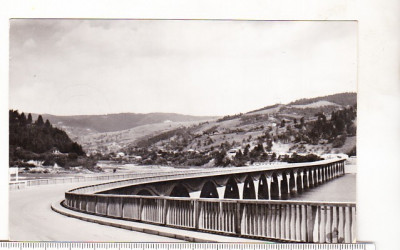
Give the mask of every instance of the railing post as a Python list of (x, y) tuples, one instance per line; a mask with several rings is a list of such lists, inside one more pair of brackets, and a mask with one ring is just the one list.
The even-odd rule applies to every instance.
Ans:
[(108, 216), (109, 214), (109, 210), (108, 212), (109, 208), (109, 198), (107, 197), (105, 197), (106, 203), (106, 214), (104, 215)]
[(296, 229), (296, 240), (299, 241), (301, 240), (301, 224), (300, 226), (301, 220), (300, 222), (301, 215), (300, 206), (298, 205), (296, 205), (296, 223), (295, 221)]
[(281, 238), (285, 239), (289, 239), (289, 229), (288, 225), (289, 219), (288, 214), (287, 210), (288, 211), (287, 205), (283, 204), (281, 206), (282, 215), (281, 218), (281, 226), (280, 224), (281, 230)]
[(272, 225), (271, 224), (272, 218), (271, 220), (272, 216), (272, 206), (271, 204), (267, 204), (266, 207), (267, 214), (266, 229), (266, 234), (268, 237), (272, 237), (271, 230)]
[(332, 243), (338, 243), (338, 207), (334, 206), (336, 207), (332, 207)]
[(119, 205), (120, 211), (120, 217), (123, 218), (123, 211), (124, 205), (124, 201), (123, 197), (120, 197), (119, 201), (120, 199), (120, 207)]
[(221, 231), (223, 231), (223, 222), (224, 224), (223, 217), (223, 210), (222, 201), (219, 201), (219, 208), (218, 221), (218, 225), (217, 229)]
[(199, 204), (197, 199), (195, 199), (194, 202), (194, 225), (195, 229), (199, 229)]
[(139, 201), (139, 221), (142, 221), (142, 217), (143, 207), (143, 198), (140, 198)]
[(235, 233), (240, 236), (241, 234), (241, 206), (239, 201), (236, 201), (236, 205), (235, 222)]
[(98, 212), (98, 196), (95, 196), (94, 211), (95, 214), (99, 213)]
[(310, 205), (307, 205), (307, 242), (312, 243), (314, 242), (313, 234), (315, 221), (316, 217), (317, 208), (314, 207)]
[(168, 209), (167, 205), (168, 207), (167, 199), (164, 198), (163, 203), (163, 219), (162, 224), (166, 225), (167, 223), (167, 215)]
[(345, 170), (344, 161), (341, 162), (342, 168), (342, 175), (344, 175), (345, 174)]
[(338, 228), (338, 243), (344, 243), (344, 225), (344, 208), (343, 206), (339, 206), (338, 210), (339, 210)]
[(301, 240), (302, 242), (306, 242), (307, 240), (307, 228), (306, 224), (307, 222), (306, 211), (306, 207), (305, 205), (301, 205)]
[(290, 220), (290, 239), (292, 240), (296, 240), (296, 206), (294, 205), (290, 205), (291, 209)]
[(280, 229), (281, 227), (280, 223), (281, 221), (281, 205), (276, 205), (275, 208), (276, 219), (275, 226), (276, 233), (275, 234), (276, 238), (278, 238), (282, 237)]
[(344, 228), (345, 234), (344, 243), (350, 243), (352, 242), (351, 235), (351, 212), (350, 207), (346, 206), (345, 209), (345, 219), (344, 224), (345, 222)]
[(319, 243), (324, 243), (326, 242), (325, 238), (326, 220), (326, 210), (324, 206), (319, 206), (319, 212), (320, 210), (319, 217), (320, 217), (319, 222)]
[(333, 236), (332, 223), (331, 225), (332, 219), (331, 208), (330, 206), (326, 206), (326, 239), (326, 243), (332, 243), (332, 234)]
[(354, 207), (352, 207), (350, 208), (352, 212), (351, 217), (352, 217), (351, 220), (351, 238), (352, 242), (351, 243), (355, 242), (356, 238), (356, 208)]

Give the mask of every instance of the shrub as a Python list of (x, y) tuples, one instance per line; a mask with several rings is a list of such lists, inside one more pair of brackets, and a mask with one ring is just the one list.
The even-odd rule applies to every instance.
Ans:
[(345, 143), (347, 137), (344, 133), (343, 135), (337, 136), (332, 143), (332, 147), (334, 148), (338, 148), (343, 146)]

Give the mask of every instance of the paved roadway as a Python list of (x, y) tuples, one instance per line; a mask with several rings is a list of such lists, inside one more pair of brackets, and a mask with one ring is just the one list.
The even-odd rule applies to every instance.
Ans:
[[(10, 240), (19, 241), (103, 241), (158, 242), (178, 242), (180, 240), (137, 232), (85, 222), (77, 219), (66, 217), (51, 210), (50, 205), (53, 201), (58, 201), (64, 198), (64, 191), (81, 186), (104, 182), (105, 181), (93, 181), (91, 182), (85, 182), (37, 186), (29, 187), (25, 189), (11, 191), (9, 197), (10, 201), (9, 218)], [(345, 193), (350, 190), (344, 186), (342, 180), (350, 183), (354, 188), (354, 192), (351, 192), (351, 197), (349, 201), (355, 199), (355, 176), (347, 178), (346, 176), (320, 186), (324, 191), (316, 189), (313, 193), (318, 195), (315, 200), (320, 200), (320, 194), (332, 201), (332, 196), (326, 195), (329, 188), (340, 192), (338, 193)], [(291, 197), (295, 199), (306, 199), (314, 200), (311, 196), (303, 197)]]
[(99, 183), (98, 182), (75, 183), (37, 186), (19, 190), (11, 191), (9, 197), (10, 201), (9, 218), (10, 240), (17, 241), (119, 241), (142, 242), (181, 242), (180, 240), (132, 231), (91, 223), (61, 215), (51, 210), (50, 206), (51, 202), (57, 201), (63, 199), (65, 191), (69, 189), (87, 184)]

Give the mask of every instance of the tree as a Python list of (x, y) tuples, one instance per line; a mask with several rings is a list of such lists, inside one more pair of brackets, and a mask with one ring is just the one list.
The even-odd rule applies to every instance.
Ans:
[(22, 112), (19, 118), (20, 123), (21, 125), (25, 125), (27, 121), (25, 114)]
[(243, 158), (243, 154), (241, 150), (239, 149), (240, 150), (236, 153), (235, 158), (239, 160), (241, 160)]
[(71, 150), (70, 151), (77, 154), (78, 155), (84, 155), (85, 153), (82, 148), (81, 145), (77, 144), (79, 143), (73, 142), (71, 146)]
[(243, 154), (244, 156), (248, 156), (249, 152), (250, 146), (251, 145), (247, 144), (244, 150)]
[(44, 125), (43, 117), (40, 115), (39, 115), (37, 120), (36, 123), (36, 124), (40, 126)]
[(224, 164), (224, 159), (226, 155), (226, 151), (224, 150), (220, 150), (222, 151), (218, 151), (215, 153), (214, 160), (215, 166), (224, 166), (225, 162)]
[(258, 152), (263, 153), (265, 152), (264, 148), (262, 143), (259, 143), (255, 148)]
[(304, 122), (304, 117), (301, 117), (300, 122), (301, 126), (304, 126), (305, 120)]
[(243, 155), (241, 150), (239, 150), (236, 154), (232, 162), (233, 165), (236, 166), (241, 166), (245, 165), (246, 160), (244, 156)]
[(31, 124), (32, 122), (32, 116), (30, 112), (28, 115), (27, 122), (27, 124)]
[(345, 127), (345, 123), (343, 119), (339, 118), (336, 121), (336, 122), (335, 126), (338, 132), (340, 133), (344, 131)]
[(45, 126), (46, 127), (48, 128), (52, 126), (51, 125), (48, 119), (46, 119)]

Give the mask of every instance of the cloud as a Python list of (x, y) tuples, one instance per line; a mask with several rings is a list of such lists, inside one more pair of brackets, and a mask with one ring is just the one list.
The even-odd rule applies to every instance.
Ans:
[(356, 90), (356, 22), (278, 22), (228, 21), (136, 20), (120, 20), (18, 19), (11, 22), (10, 49), (10, 106), (22, 110), (59, 114), (86, 114), (108, 112), (175, 112), (191, 114), (216, 114), (221, 115), (247, 111), (277, 102), (286, 102), (309, 96)]

